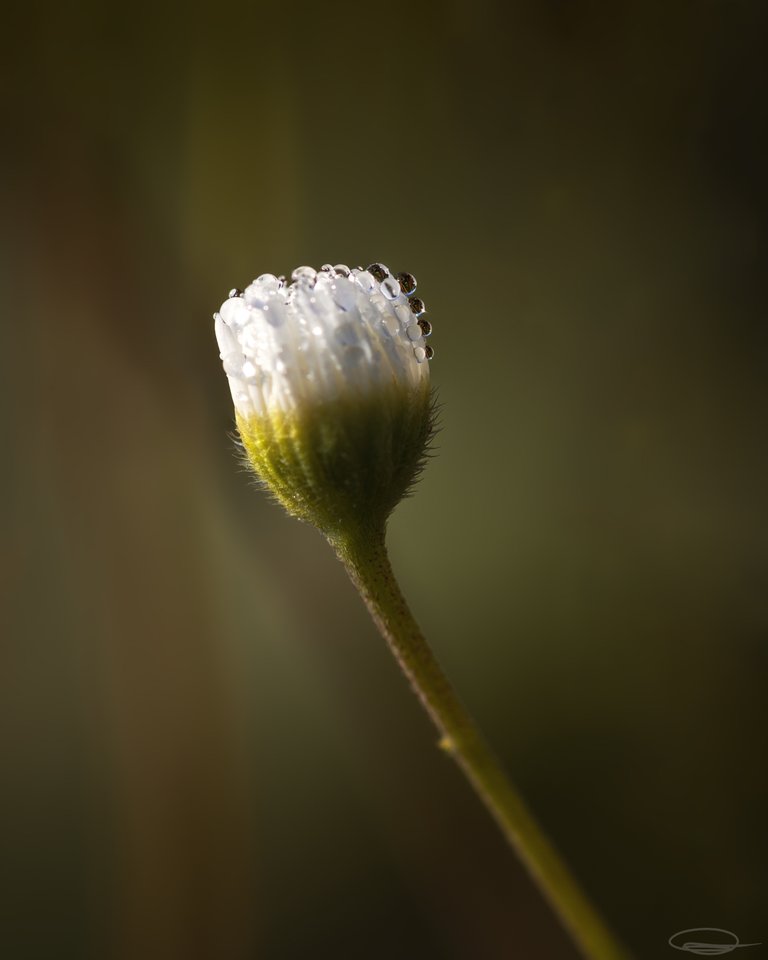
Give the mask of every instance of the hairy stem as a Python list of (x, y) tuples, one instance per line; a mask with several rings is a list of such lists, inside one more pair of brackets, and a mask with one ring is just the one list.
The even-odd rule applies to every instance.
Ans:
[(452, 755), (482, 801), (585, 957), (595, 960), (627, 960), (627, 956), (582, 891), (534, 819), (447, 679), (409, 609), (396, 581), (389, 562), (383, 532), (367, 531), (332, 543), (404, 673), (441, 734), (441, 746)]

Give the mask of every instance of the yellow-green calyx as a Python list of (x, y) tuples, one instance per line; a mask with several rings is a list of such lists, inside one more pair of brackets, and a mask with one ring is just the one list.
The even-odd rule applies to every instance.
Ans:
[(432, 427), (430, 392), (426, 384), (410, 389), (380, 389), (367, 396), (338, 397), (292, 413), (274, 412), (265, 416), (237, 417), (237, 425), (247, 457), (255, 472), (289, 513), (320, 528), (331, 540), (342, 539), (353, 532), (382, 529), (388, 515), (407, 492), (421, 468)]
[(387, 517), (412, 484), (422, 466), (433, 427), (433, 410), (428, 371), (432, 350), (425, 342), (431, 331), (422, 301), (413, 296), (417, 282), (407, 273), (395, 277), (380, 263), (366, 269), (325, 266), (319, 273), (308, 267), (297, 268), (290, 283), (268, 274), (257, 279), (242, 293), (235, 289), (215, 317), (217, 338), (234, 400), (237, 425), (248, 462), (263, 483), (291, 514), (315, 525), (336, 543), (367, 532), (382, 531)]

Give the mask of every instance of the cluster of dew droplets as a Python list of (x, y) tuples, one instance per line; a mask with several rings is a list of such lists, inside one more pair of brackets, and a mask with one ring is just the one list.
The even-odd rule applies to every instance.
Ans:
[(287, 411), (306, 399), (326, 398), (341, 392), (350, 384), (363, 389), (377, 383), (401, 383), (414, 386), (427, 376), (427, 361), (435, 354), (425, 339), (432, 333), (423, 302), (415, 296), (416, 280), (408, 273), (393, 274), (384, 264), (372, 263), (367, 269), (327, 264), (317, 271), (307, 265), (294, 269), (289, 283), (285, 277), (264, 273), (243, 290), (233, 289), (214, 317), (216, 334), (236, 408), (244, 415), (275, 409)]

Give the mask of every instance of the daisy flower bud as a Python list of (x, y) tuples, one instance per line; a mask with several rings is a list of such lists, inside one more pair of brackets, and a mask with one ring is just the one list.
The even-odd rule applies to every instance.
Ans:
[(419, 473), (433, 429), (433, 407), (429, 382), (430, 326), (412, 274), (394, 274), (380, 262), (366, 268), (325, 265), (318, 271), (305, 265), (294, 270), (290, 281), (267, 273), (257, 277), (244, 291), (233, 289), (214, 317), (216, 335), (233, 398), (237, 425), (247, 460), (263, 483), (290, 513), (317, 526), (327, 537), (417, 696), (440, 732), (440, 745), (453, 757), (586, 956), (594, 960), (628, 960), (550, 844), (452, 688), (414, 618), (391, 570), (385, 543), (386, 519)]
[(243, 291), (234, 289), (214, 316), (216, 335), (233, 398), (238, 429), (249, 463), (263, 482), (291, 514), (315, 524), (331, 539), (341, 539), (353, 530), (382, 529), (388, 515), (411, 485), (421, 467), (433, 425), (428, 362), (434, 354), (426, 339), (432, 331), (422, 301), (415, 296), (416, 280), (408, 273), (393, 275), (385, 265), (376, 263), (365, 269), (326, 265), (318, 271), (305, 265), (294, 270), (289, 283), (285, 278), (263, 273)]

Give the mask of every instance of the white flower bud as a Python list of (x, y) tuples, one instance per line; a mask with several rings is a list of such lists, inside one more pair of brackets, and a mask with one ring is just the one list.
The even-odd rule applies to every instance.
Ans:
[(425, 341), (432, 326), (423, 318), (424, 303), (413, 296), (417, 283), (410, 274), (393, 275), (380, 263), (365, 269), (325, 265), (319, 272), (308, 266), (295, 268), (290, 284), (271, 274), (262, 274), (241, 293), (235, 289), (215, 316), (215, 331), (232, 394), (239, 429), (251, 466), (291, 512), (315, 523), (330, 535), (353, 520), (356, 513), (365, 513), (365, 521), (381, 524), (416, 476), (432, 428), (428, 361), (433, 353)]
[(286, 412), (343, 395), (367, 394), (384, 386), (416, 387), (429, 379), (424, 337), (409, 302), (396, 278), (388, 274), (380, 283), (367, 271), (356, 269), (345, 277), (343, 265), (316, 273), (311, 267), (300, 267), (293, 271), (293, 282), (286, 284), (270, 274), (261, 275), (240, 295), (229, 298), (222, 304), (216, 322), (216, 334), (236, 409), (243, 418), (276, 410)]

